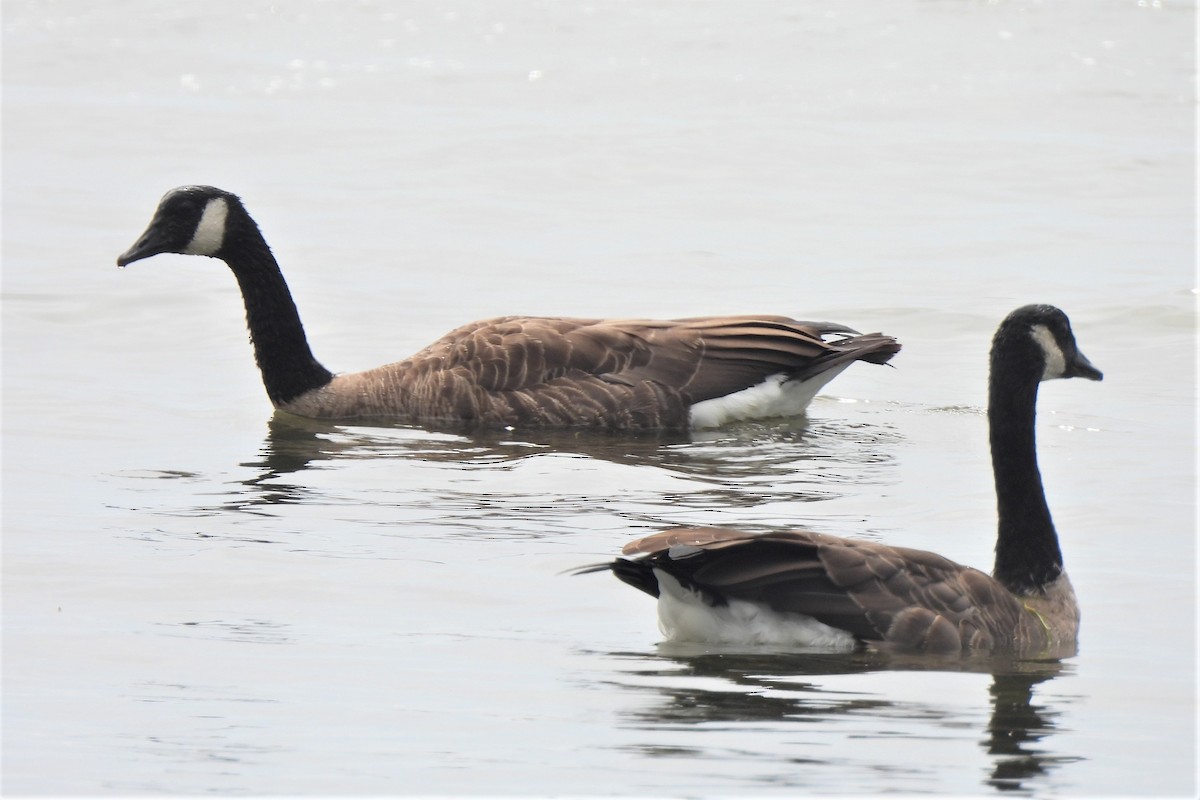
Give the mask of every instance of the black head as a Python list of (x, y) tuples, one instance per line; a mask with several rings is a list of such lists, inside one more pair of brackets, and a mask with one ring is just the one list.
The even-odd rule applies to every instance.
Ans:
[(1032, 368), (1039, 367), (1038, 380), (1079, 377), (1099, 381), (1104, 376), (1079, 350), (1068, 318), (1062, 310), (1052, 305), (1038, 304), (1023, 306), (1010, 313), (1001, 324), (994, 338), (992, 351), (993, 371), (1001, 361), (1014, 368), (1017, 359)]
[(163, 197), (147, 229), (132, 247), (117, 258), (117, 265), (121, 266), (162, 253), (172, 253), (217, 256), (224, 242), (230, 213), (241, 208), (240, 200), (234, 194), (209, 186), (184, 186), (172, 190)]

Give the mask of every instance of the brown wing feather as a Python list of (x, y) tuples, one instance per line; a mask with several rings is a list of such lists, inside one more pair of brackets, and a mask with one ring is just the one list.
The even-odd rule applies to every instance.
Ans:
[(437, 361), (440, 369), (460, 369), (471, 376), (480, 388), (495, 392), (519, 390), (537, 386), (565, 375), (599, 375), (617, 373), (650, 360), (651, 355), (647, 346), (631, 333), (593, 319), (504, 317), (470, 324), (454, 330), (414, 356), (413, 360)]
[(754, 538), (753, 534), (730, 529), (711, 527), (702, 528), (679, 528), (665, 530), (636, 540), (625, 545), (622, 551), (623, 555), (630, 556), (642, 554), (656, 554), (675, 546), (706, 547), (712, 549)]
[(1021, 625), (1022, 605), (989, 576), (929, 552), (802, 531), (755, 535), (727, 529), (701, 528), (666, 530), (626, 545), (624, 555), (642, 554), (646, 567), (659, 567), (719, 603), (732, 597), (763, 603), (777, 611), (805, 614), (868, 641), (877, 641), (901, 649), (943, 652), (967, 649), (990, 649), (1013, 639)]
[(446, 368), (463, 367), (476, 376), (480, 386), (493, 392), (531, 387), (576, 372), (626, 383), (649, 380), (686, 391), (692, 402), (738, 391), (779, 372), (795, 376), (814, 374), (852, 359), (867, 358), (881, 364), (900, 349), (895, 340), (875, 333), (828, 343), (821, 337), (848, 329), (827, 323), (807, 323), (780, 317), (697, 317), (678, 320), (615, 320), (505, 317), (461, 326), (413, 357), (440, 359)]
[(701, 317), (674, 321), (668, 326), (615, 322), (610, 324), (641, 326), (637, 333), (651, 346), (652, 358), (648, 363), (634, 366), (626, 374), (626, 378), (662, 381), (668, 374), (679, 380), (686, 368), (674, 362), (680, 353), (695, 354), (685, 362), (690, 374), (685, 382), (677, 384), (692, 403), (726, 395), (756, 385), (772, 375), (781, 373), (796, 379), (804, 379), (860, 358), (883, 364), (900, 349), (894, 339), (876, 334), (826, 342), (822, 336), (849, 330), (842, 326), (803, 322), (780, 317)]
[(447, 334), (407, 360), (363, 372), (336, 376), (330, 384), (288, 405), (287, 410), (307, 416), (342, 417), (400, 416), (416, 421), (542, 427), (597, 427), (621, 430), (686, 428), (691, 404), (748, 388), (779, 372), (802, 378), (856, 359), (884, 362), (900, 348), (892, 338), (873, 335), (825, 343), (821, 336), (849, 330), (829, 323), (802, 323), (782, 317), (699, 317), (681, 320), (604, 320), (580, 318), (501, 317), (465, 325)]

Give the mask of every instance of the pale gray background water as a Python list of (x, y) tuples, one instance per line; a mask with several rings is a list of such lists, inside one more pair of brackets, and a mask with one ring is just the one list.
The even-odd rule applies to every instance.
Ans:
[[(1195, 791), (1194, 3), (1149, 0), (1034, 2), (314, 2), (3, 2), (3, 103), (3, 787), (8, 793), (876, 794), (1184, 795)], [(757, 311), (839, 321), (903, 339), (895, 370), (856, 366), (816, 401), (809, 422), (755, 425), (675, 443), (524, 435), (466, 438), (424, 431), (274, 421), (248, 348), (236, 284), (220, 262), (167, 255), (118, 272), (113, 259), (138, 236), (167, 188), (199, 181), (242, 193), (283, 263), (319, 358), (338, 371), (396, 361), (462, 321), (503, 313), (664, 316)], [(1106, 381), (1047, 384), (1038, 421), (1043, 471), (1085, 617), (1080, 654), (1060, 664), (894, 664), (866, 658), (660, 648), (651, 601), (607, 576), (565, 577), (560, 571), (611, 556), (632, 537), (677, 522), (807, 527), (937, 550), (970, 565), (991, 566), (993, 512), (983, 412), (987, 340), (1006, 311), (1031, 301), (1061, 304)]]

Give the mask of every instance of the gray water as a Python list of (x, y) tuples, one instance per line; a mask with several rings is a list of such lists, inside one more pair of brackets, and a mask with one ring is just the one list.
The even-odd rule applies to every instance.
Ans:
[[(3, 8), (3, 789), (10, 794), (839, 795), (1192, 795), (1195, 791), (1195, 4), (1163, 0), (996, 2), (323, 2), (5, 1)], [(512, 433), (473, 438), (414, 428), (319, 424), (273, 416), (251, 357), (235, 282), (220, 262), (171, 255), (115, 269), (167, 188), (202, 181), (241, 193), (282, 262), (319, 358), (338, 371), (396, 361), (466, 320), (507, 313), (663, 317), (721, 313), (784, 313), (891, 333), (905, 343), (893, 369), (857, 364), (801, 418), (665, 440)], [(563, 571), (611, 557), (631, 538), (675, 523), (811, 529), (936, 550), (963, 563), (989, 568), (994, 524), (984, 413), (987, 342), (1002, 315), (1029, 301), (1060, 304), (1105, 382), (1062, 381), (1043, 386), (1038, 428), (1043, 473), (1084, 617), (1079, 655), (1059, 662), (942, 661), (660, 645), (652, 601), (606, 575), (568, 576)]]

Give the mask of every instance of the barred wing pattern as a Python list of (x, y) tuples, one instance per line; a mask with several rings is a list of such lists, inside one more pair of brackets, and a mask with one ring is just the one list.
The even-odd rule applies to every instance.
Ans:
[(757, 535), (721, 528), (683, 528), (664, 531), (628, 544), (622, 553), (641, 558), (621, 560), (610, 566), (620, 579), (657, 597), (654, 569), (662, 570), (715, 606), (734, 598), (761, 604), (777, 612), (801, 614), (852, 634), (861, 641), (888, 645), (897, 649), (942, 652), (1042, 647), (1051, 643), (1040, 619), (991, 577), (930, 552), (803, 531)]
[[(503, 317), (467, 325), (451, 332), (407, 360), (363, 372), (336, 376), (327, 388), (298, 399), (289, 410), (309, 416), (345, 417), (398, 416), (421, 422), (458, 422), (535, 427), (591, 427), (617, 430), (686, 429), (691, 404), (747, 389), (778, 373), (800, 381), (860, 359), (883, 364), (900, 349), (893, 338), (877, 334), (854, 336), (843, 326), (826, 323), (806, 323), (774, 316), (736, 316), (662, 320), (614, 320), (559, 318)], [(841, 336), (827, 343), (823, 336)]]

